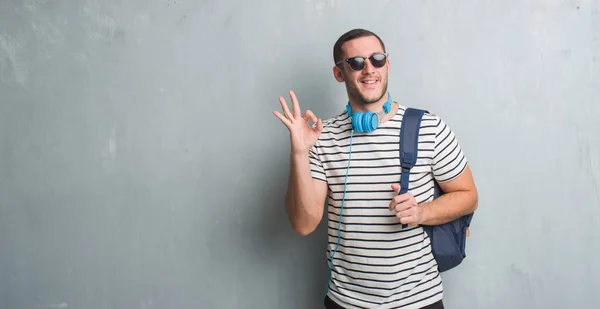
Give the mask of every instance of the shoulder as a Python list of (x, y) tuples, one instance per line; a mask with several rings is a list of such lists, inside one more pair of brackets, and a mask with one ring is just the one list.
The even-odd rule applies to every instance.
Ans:
[(436, 128), (436, 130), (440, 130), (440, 125), (444, 124), (441, 116), (435, 113), (428, 111), (426, 111), (423, 116), (422, 123), (422, 125), (434, 128)]
[(333, 147), (337, 145), (339, 141), (343, 139), (345, 134), (347, 135), (350, 130), (349, 124), (351, 127), (351, 120), (348, 116), (347, 112), (344, 111), (330, 118), (322, 119), (323, 129), (316, 142), (311, 149), (315, 154), (321, 154), (322, 147), (329, 148)]
[(401, 115), (403, 120), (406, 113), (409, 109), (423, 112), (423, 116), (422, 116), (420, 124), (421, 128), (432, 128), (439, 127), (443, 122), (441, 117), (437, 114), (429, 110), (414, 106), (409, 106), (399, 105), (398, 109), (397, 114)]

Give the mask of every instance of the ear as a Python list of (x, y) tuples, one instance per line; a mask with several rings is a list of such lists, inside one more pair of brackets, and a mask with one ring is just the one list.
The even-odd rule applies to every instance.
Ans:
[(391, 67), (391, 60), (388, 58), (386, 59), (387, 63), (387, 73), (389, 74)]
[(343, 73), (339, 67), (335, 65), (334, 65), (333, 69), (333, 73), (334, 77), (337, 81), (341, 83), (344, 82)]

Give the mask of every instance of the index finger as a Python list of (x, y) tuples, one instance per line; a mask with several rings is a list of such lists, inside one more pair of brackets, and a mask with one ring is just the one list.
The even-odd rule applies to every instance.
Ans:
[(396, 212), (399, 213), (404, 212), (411, 208), (416, 207), (416, 206), (406, 203), (400, 203), (402, 204), (397, 204), (395, 207)]
[(397, 204), (400, 204), (405, 202), (411, 198), (411, 196), (409, 193), (405, 193), (396, 196), (391, 200), (389, 206), (389, 210), (393, 210)]

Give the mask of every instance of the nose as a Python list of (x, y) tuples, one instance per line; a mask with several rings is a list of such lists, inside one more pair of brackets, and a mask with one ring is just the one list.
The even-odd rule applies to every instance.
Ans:
[(375, 68), (372, 64), (370, 60), (371, 59), (366, 59), (365, 62), (365, 64), (362, 71), (363, 74), (367, 75), (375, 72)]

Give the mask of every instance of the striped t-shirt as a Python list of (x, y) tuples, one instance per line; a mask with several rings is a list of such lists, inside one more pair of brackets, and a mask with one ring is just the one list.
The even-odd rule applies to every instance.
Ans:
[[(346, 112), (325, 121), (322, 134), (309, 154), (312, 178), (328, 182), (328, 241), (327, 252), (328, 266), (338, 241), (338, 224), (343, 196), (346, 192), (341, 224), (339, 246), (335, 254), (328, 295), (334, 301), (345, 308), (419, 308), (442, 299), (443, 288), (427, 235), (421, 227), (410, 226), (404, 230), (395, 215), (395, 211), (389, 211), (389, 203), (395, 195), (391, 185), (400, 183), (401, 170), (399, 160), (399, 132), (405, 108), (401, 105), (393, 118), (381, 124), (378, 129), (370, 133), (352, 133), (351, 119)], [(467, 161), (452, 130), (436, 115), (425, 113), (421, 123), (417, 163), (411, 171), (409, 189), (419, 204), (433, 199), (434, 189), (434, 179), (439, 182), (452, 180), (464, 171)], [(351, 144), (351, 157), (346, 190), (344, 186)]]

